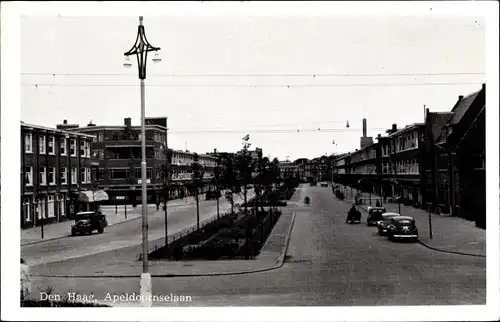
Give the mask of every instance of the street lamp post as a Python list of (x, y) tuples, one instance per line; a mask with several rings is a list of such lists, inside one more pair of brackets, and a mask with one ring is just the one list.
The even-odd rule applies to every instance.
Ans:
[[(137, 60), (140, 83), (141, 101), (141, 150), (142, 154), (141, 169), (142, 199), (142, 251), (143, 271), (141, 275), (140, 287), (141, 295), (141, 302), (142, 306), (151, 306), (151, 293), (152, 289), (151, 280), (151, 276), (148, 270), (148, 229), (147, 206), (147, 189), (146, 160), (146, 142), (145, 119), (145, 87), (147, 56), (148, 52), (157, 52), (161, 48), (152, 46), (147, 40), (143, 23), (143, 17), (140, 15), (137, 37), (135, 43), (131, 49), (124, 54), (126, 57), (125, 67), (132, 67), (128, 57), (136, 54)], [(160, 60), (156, 53), (153, 62), (159, 62)]]

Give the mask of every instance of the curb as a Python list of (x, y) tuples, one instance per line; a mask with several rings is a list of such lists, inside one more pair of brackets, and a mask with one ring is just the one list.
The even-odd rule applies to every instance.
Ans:
[[(283, 250), (279, 256), (275, 265), (269, 267), (251, 270), (221, 273), (217, 272), (213, 273), (187, 274), (151, 274), (151, 278), (164, 278), (187, 277), (198, 277), (221, 276), (242, 275), (246, 274), (264, 272), (274, 270), (280, 268), (284, 265), (284, 261), (289, 245), (290, 238), (292, 229), (293, 229), (296, 213), (293, 211), (292, 218)], [(52, 275), (39, 274), (35, 275), (30, 275), (30, 277), (39, 278), (37, 277), (54, 278), (64, 278), (69, 279), (74, 278), (87, 279), (91, 279), (114, 278), (119, 279), (134, 278), (138, 278), (142, 275), (100, 275), (94, 276), (84, 275), (80, 276), (76, 275)]]
[[(423, 242), (419, 239), (418, 242), (421, 245), (431, 250), (440, 252), (453, 254), (466, 256), (479, 257), (486, 258), (486, 255), (476, 254), (459, 252), (455, 251), (441, 249), (439, 248), (433, 247)], [(368, 211), (363, 207), (361, 205), (359, 208), (363, 209), (366, 213)]]
[(432, 250), (440, 252), (453, 254), (466, 256), (479, 257), (486, 258), (486, 255), (476, 254), (459, 252), (441, 249), (430, 246), (423, 242), (419, 240), (418, 239), (418, 243), (427, 248)]

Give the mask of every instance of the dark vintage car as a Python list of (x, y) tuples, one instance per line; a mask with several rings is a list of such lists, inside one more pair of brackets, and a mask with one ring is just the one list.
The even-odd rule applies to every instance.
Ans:
[(328, 187), (328, 183), (326, 182), (321, 182), (320, 185), (322, 187)]
[(393, 213), (387, 212), (382, 214), (382, 218), (377, 224), (378, 231), (379, 235), (383, 236), (386, 235), (387, 231), (387, 228), (390, 223), (391, 219), (395, 217), (399, 216), (401, 215), (397, 213)]
[(105, 215), (101, 215), (103, 214), (99, 212), (88, 211), (90, 212), (80, 212), (75, 215), (75, 225), (72, 225), (71, 230), (71, 235), (74, 236), (78, 234), (92, 234), (93, 230), (97, 230), (99, 234), (104, 232), (104, 228), (108, 226), (108, 224)]
[(382, 214), (386, 213), (386, 208), (384, 207), (368, 207), (367, 210), (368, 214), (367, 219), (367, 225), (369, 226), (373, 226), (377, 225), (379, 221), (383, 220)]
[(418, 230), (416, 226), (415, 220), (413, 217), (405, 216), (397, 216), (390, 219), (390, 222), (388, 226), (387, 233), (388, 238), (392, 241), (399, 240), (404, 239), (402, 240), (418, 241)]

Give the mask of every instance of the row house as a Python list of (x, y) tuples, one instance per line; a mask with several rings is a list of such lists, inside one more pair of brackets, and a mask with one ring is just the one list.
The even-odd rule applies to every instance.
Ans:
[(72, 132), (21, 122), (21, 227), (26, 228), (63, 220), (70, 218), (84, 207), (79, 201), (80, 192), (90, 191), (95, 188), (92, 181), (91, 146), (94, 136)]
[(486, 222), (486, 189), (485, 166), (485, 140), (486, 136), (485, 127), (485, 87), (483, 83), (482, 89), (464, 97), (461, 95), (452, 109), (449, 113), (433, 113), (427, 110), (426, 125), (426, 132), (429, 138), (429, 142), (426, 147), (427, 155), (427, 162), (431, 165), (425, 175), (427, 191), (430, 199), (439, 212), (448, 213), (471, 220), (475, 220), (477, 225), (485, 228)]
[(383, 137), (379, 134), (376, 142), (356, 151), (335, 158), (336, 182), (346, 185), (357, 187), (364, 191), (388, 197), (401, 197), (406, 203), (418, 205), (422, 203), (421, 170), (420, 160), (422, 156), (423, 150), (420, 143), (423, 139), (424, 124), (415, 124), (407, 126), (402, 129), (398, 129), (395, 123), (387, 132), (388, 136)]
[(425, 138), (424, 133), (425, 125), (422, 123), (416, 123), (405, 127), (390, 134), (388, 140), (382, 145), (381, 152), (382, 159), (381, 166), (383, 195), (400, 197), (402, 203), (418, 206), (425, 205), (424, 180), (426, 166), (424, 156), (425, 151), (423, 142)]
[(295, 177), (299, 175), (299, 166), (289, 161), (281, 161), (279, 163), (280, 177), (282, 180), (288, 177)]
[(477, 226), (485, 227), (486, 217), (485, 184), (485, 84), (482, 89), (464, 97), (462, 94), (450, 112), (432, 112), (426, 110), (425, 123), (416, 123), (400, 129), (394, 124), (384, 137), (378, 136), (377, 143), (344, 155), (336, 157), (334, 162), (335, 174), (335, 182), (352, 186), (358, 186), (364, 182), (362, 189), (376, 192), (388, 197), (399, 197), (402, 203), (414, 205), (425, 209), (432, 205), (433, 212), (446, 213), (476, 221)]

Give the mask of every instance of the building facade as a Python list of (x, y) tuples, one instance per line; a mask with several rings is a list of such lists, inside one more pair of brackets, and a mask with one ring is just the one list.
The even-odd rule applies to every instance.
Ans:
[(433, 144), (427, 146), (430, 155), (435, 156), (429, 162), (433, 164), (432, 171), (427, 172), (426, 179), (429, 195), (437, 211), (465, 218), (469, 220), (475, 220), (479, 227), (485, 227), (486, 215), (485, 142), (486, 135), (485, 128), (485, 84), (480, 90), (466, 96), (459, 96), (458, 101), (449, 113), (435, 113), (427, 112), (426, 130)]
[(24, 123), (21, 122), (21, 228), (27, 228), (53, 222), (61, 221), (71, 217), (84, 206), (78, 202), (79, 193), (83, 191), (90, 191), (96, 188), (92, 182), (91, 145), (94, 137), (90, 135), (72, 132)]
[[(141, 126), (133, 126), (130, 118), (125, 118), (123, 126), (112, 126), (108, 125), (100, 126), (90, 124), (86, 127), (71, 128), (71, 131), (93, 135), (95, 138), (92, 144), (93, 152), (93, 158), (98, 165), (97, 180), (99, 188), (107, 192), (109, 196), (109, 203), (116, 204), (122, 203), (139, 204), (142, 199), (142, 183), (141, 164), (142, 160), (141, 139)], [(164, 173), (166, 164), (170, 161), (171, 180), (170, 185), (171, 189), (170, 198), (182, 198), (191, 194), (189, 187), (191, 180), (191, 169), (194, 153), (170, 149), (167, 144), (167, 118), (146, 118), (146, 161), (147, 199), (148, 203), (155, 203), (164, 198), (163, 190), (165, 183)], [(213, 175), (216, 160), (213, 156), (200, 155), (199, 161), (205, 168), (205, 177), (208, 184)], [(200, 192), (205, 192), (208, 187), (203, 187)], [(57, 126), (66, 126), (67, 121)]]

